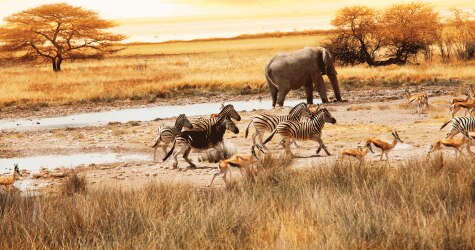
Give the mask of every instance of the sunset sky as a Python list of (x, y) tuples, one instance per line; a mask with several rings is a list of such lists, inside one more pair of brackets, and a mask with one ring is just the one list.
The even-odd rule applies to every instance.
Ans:
[[(29, 8), (49, 3), (66, 2), (72, 5), (80, 6), (97, 11), (102, 17), (117, 20), (121, 25), (113, 30), (129, 36), (128, 41), (142, 41), (155, 42), (176, 39), (189, 39), (211, 37), (228, 37), (246, 33), (254, 33), (311, 29), (331, 29), (330, 21), (338, 9), (346, 6), (363, 5), (379, 8), (385, 7), (395, 3), (407, 2), (409, 1), (384, 0), (349, 1), (345, 0), (302, 0), (298, 1), (282, 0), (266, 0), (262, 1), (248, 0), (137, 0), (130, 1), (108, 0), (65, 0), (61, 1), (49, 0), (0, 0), (0, 15), (1, 19), (13, 13)], [(443, 14), (450, 8), (474, 8), (473, 0), (432, 0), (428, 2)]]

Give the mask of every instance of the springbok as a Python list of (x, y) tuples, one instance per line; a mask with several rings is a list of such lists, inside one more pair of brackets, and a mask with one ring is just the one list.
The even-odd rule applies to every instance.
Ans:
[(4, 186), (10, 188), (12, 187), (13, 183), (17, 180), (18, 180), (21, 175), (18, 166), (18, 164), (14, 164), (14, 166), (13, 171), (11, 176), (0, 176), (0, 186)]
[(341, 161), (344, 157), (345, 156), (357, 158), (359, 160), (361, 164), (364, 162), (364, 158), (365, 156), (368, 152), (368, 147), (364, 146), (359, 146), (355, 149), (346, 149), (341, 151), (340, 159)]
[(231, 167), (237, 167), (240, 171), (240, 172), (243, 177), (248, 176), (255, 174), (257, 170), (254, 165), (259, 159), (256, 154), (254, 150), (254, 144), (251, 148), (251, 154), (236, 154), (229, 158), (224, 160), (219, 161), (218, 168), (219, 172), (214, 175), (208, 187), (212, 185), (214, 180), (218, 175), (223, 174), (222, 178), (227, 185), (226, 177)]
[(387, 161), (388, 165), (389, 163), (388, 153), (397, 145), (398, 141), (402, 143), (403, 143), (398, 134), (397, 131), (392, 131), (392, 135), (394, 138), (391, 144), (375, 138), (367, 138), (365, 141), (364, 145), (369, 148), (372, 153), (374, 153), (373, 148), (372, 150), (371, 144), (372, 144), (378, 148), (381, 149), (381, 153), (380, 162), (382, 159), (384, 154), (386, 154)]
[(431, 145), (430, 150), (428, 153), (427, 157), (430, 157), (431, 153), (441, 150), (452, 149), (455, 151), (456, 157), (458, 157), (458, 153), (462, 154), (463, 155), (462, 149), (465, 144), (467, 144), (468, 140), (464, 135), (462, 138), (458, 140), (454, 139), (443, 139), (437, 140)]

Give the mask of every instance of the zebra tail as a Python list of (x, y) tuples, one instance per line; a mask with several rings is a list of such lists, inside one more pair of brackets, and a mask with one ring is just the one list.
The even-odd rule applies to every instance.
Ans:
[(271, 140), (272, 140), (272, 139), (275, 134), (277, 130), (278, 129), (274, 129), (274, 130), (270, 135), (264, 142), (264, 145)]
[(159, 144), (161, 140), (161, 136), (158, 136), (158, 137), (154, 145), (150, 147), (152, 148), (156, 148)]
[(249, 129), (251, 124), (253, 121), (253, 120), (252, 118), (246, 129), (245, 134), (245, 138), (249, 137), (248, 136)]
[(173, 143), (173, 145), (169, 152), (167, 154), (163, 159), (163, 162), (167, 160), (171, 155), (173, 152), (175, 148), (176, 142), (176, 138)]
[(442, 126), (440, 129), (441, 130), (451, 122), (452, 122), (452, 119), (448, 121), (444, 124)]

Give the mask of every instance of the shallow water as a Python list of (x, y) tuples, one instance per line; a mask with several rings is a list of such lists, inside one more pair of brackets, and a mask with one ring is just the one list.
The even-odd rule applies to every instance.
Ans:
[[(104, 125), (110, 122), (149, 121), (159, 118), (166, 118), (175, 117), (183, 113), (189, 116), (196, 116), (209, 115), (213, 113), (218, 113), (222, 103), (203, 103), (201, 104), (181, 105), (126, 109), (100, 112), (87, 113), (55, 117), (36, 119), (4, 120), (0, 120), (0, 130), (26, 130), (45, 129), (71, 127), (96, 126)], [(252, 100), (250, 101), (245, 101), (231, 102), (237, 111), (251, 111), (254, 109), (272, 109), (271, 100)], [(293, 106), (306, 100), (286, 100), (286, 106)]]
[(26, 169), (33, 173), (38, 172), (41, 168), (45, 168), (51, 170), (62, 167), (73, 168), (81, 165), (98, 164), (119, 162), (142, 161), (152, 161), (152, 155), (134, 154), (101, 153), (85, 153), (83, 154), (61, 155), (46, 155), (27, 157), (0, 159), (0, 173), (6, 173), (11, 174), (14, 164), (18, 164), (20, 170)]

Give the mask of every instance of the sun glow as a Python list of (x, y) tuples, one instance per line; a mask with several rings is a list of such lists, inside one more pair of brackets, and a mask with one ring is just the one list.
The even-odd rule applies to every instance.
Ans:
[[(396, 0), (381, 1), (377, 0), (356, 1), (346, 0), (301, 0), (297, 1), (285, 0), (265, 0), (261, 1), (243, 0), (139, 0), (127, 1), (105, 0), (98, 1), (84, 0), (0, 0), (0, 19), (28, 8), (50, 3), (64, 2), (96, 11), (104, 18), (117, 20), (120, 25), (113, 31), (122, 33), (128, 36), (127, 42), (158, 42), (168, 40), (183, 40), (212, 37), (228, 37), (242, 34), (313, 29), (331, 29), (330, 22), (337, 10), (343, 7), (357, 5), (367, 5), (371, 7), (381, 8), (404, 1)], [(443, 14), (451, 8), (473, 8), (473, 0), (426, 0)]]

